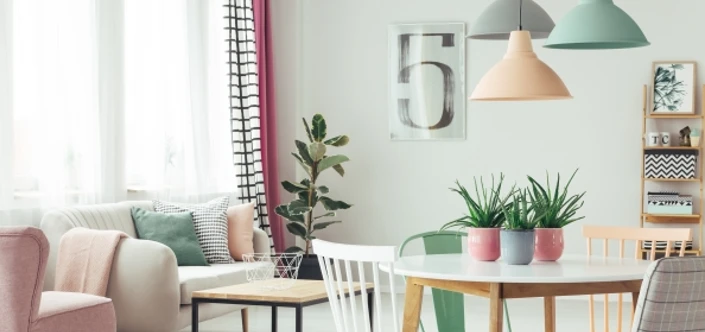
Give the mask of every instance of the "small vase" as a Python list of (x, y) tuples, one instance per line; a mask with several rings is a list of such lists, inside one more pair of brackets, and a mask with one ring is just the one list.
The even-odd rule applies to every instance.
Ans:
[(502, 260), (509, 265), (526, 265), (530, 264), (534, 257), (535, 241), (535, 235), (534, 230), (512, 230), (502, 229), (500, 235)]
[(500, 256), (500, 235), (499, 228), (468, 228), (468, 250), (469, 254), (473, 259), (481, 261), (496, 261)]
[(539, 261), (556, 261), (561, 257), (564, 249), (564, 243), (563, 228), (539, 228), (535, 230), (535, 249), (534, 258)]

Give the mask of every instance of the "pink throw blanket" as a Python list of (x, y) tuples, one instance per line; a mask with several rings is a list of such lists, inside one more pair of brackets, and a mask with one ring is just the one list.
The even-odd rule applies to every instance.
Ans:
[(78, 292), (105, 297), (115, 250), (121, 238), (129, 237), (124, 233), (119, 231), (105, 230), (95, 230), (79, 227), (70, 230), (62, 236), (59, 247), (56, 268), (55, 291)]

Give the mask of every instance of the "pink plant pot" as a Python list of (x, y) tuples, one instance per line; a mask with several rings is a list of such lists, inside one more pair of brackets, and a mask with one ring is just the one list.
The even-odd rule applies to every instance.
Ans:
[(468, 228), (468, 250), (469, 254), (473, 259), (481, 261), (494, 261), (498, 259), (501, 253), (500, 248), (500, 228)]
[(564, 243), (563, 228), (537, 228), (535, 231), (535, 249), (534, 258), (539, 261), (556, 261), (561, 257), (564, 249)]

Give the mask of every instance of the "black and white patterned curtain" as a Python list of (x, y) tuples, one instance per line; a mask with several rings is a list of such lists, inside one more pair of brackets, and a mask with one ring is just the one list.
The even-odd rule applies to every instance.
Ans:
[(227, 0), (227, 8), (228, 50), (229, 58), (228, 62), (232, 136), (234, 161), (237, 171), (239, 197), (242, 202), (255, 202), (255, 219), (261, 228), (268, 234), (270, 242), (270, 248), (274, 248), (270, 227), (268, 220), (262, 160), (258, 79), (254, 16), (252, 0)]

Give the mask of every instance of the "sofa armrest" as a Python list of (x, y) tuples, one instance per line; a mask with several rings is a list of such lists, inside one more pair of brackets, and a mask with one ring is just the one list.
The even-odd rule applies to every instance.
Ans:
[(55, 276), (55, 269), (59, 246), (61, 237), (68, 231), (77, 226), (70, 219), (66, 218), (58, 211), (50, 211), (43, 216), (41, 223), (41, 228), (48, 240), (50, 245), (49, 255), (45, 274), (43, 291), (50, 291), (54, 290)]
[(180, 305), (180, 288), (176, 258), (172, 250), (163, 244), (153, 241), (125, 238), (120, 241), (115, 253), (106, 296), (112, 299), (117, 319), (118, 331), (143, 332), (175, 331)]
[(254, 234), (253, 238), (254, 246), (254, 253), (271, 253), (269, 238), (266, 232), (258, 228), (254, 228)]

